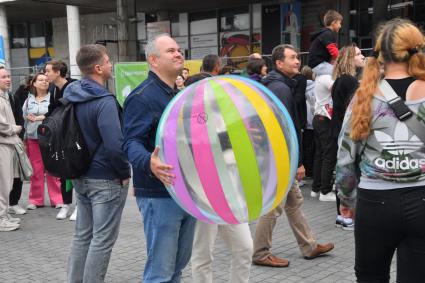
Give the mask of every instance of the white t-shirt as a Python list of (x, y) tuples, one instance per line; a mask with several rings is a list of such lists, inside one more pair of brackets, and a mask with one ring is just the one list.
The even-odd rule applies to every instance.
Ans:
[(328, 117), (330, 119), (332, 118), (333, 108), (333, 104), (331, 94), (331, 89), (334, 82), (331, 75), (321, 75), (316, 77), (315, 81), (315, 85), (314, 92), (316, 101), (315, 102), (315, 108), (314, 115), (320, 115)]

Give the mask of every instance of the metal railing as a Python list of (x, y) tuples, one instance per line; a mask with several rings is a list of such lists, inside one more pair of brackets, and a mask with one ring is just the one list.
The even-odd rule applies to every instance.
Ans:
[[(44, 70), (44, 66), (36, 65), (37, 66), (19, 67), (14, 67), (9, 69), (11, 75), (12, 81), (12, 91), (14, 92), (19, 86), (19, 85), (23, 84), (28, 76), (33, 75)], [(247, 56), (243, 56), (239, 57), (222, 57), (223, 68), (230, 73), (239, 73), (245, 70), (249, 57)], [(307, 64), (308, 52), (299, 52), (299, 58), (301, 62), (301, 66)], [(271, 54), (265, 54), (261, 56), (265, 61), (270, 71), (272, 67)], [(112, 78), (108, 82), (108, 88), (112, 91), (114, 88), (114, 82)], [(369, 55), (371, 48), (367, 49), (361, 49), (365, 56)]]

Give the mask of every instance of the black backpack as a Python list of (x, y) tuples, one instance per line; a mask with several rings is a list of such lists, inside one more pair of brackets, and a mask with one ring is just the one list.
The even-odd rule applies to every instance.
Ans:
[(62, 178), (71, 179), (79, 177), (86, 173), (91, 163), (92, 155), (87, 147), (75, 114), (74, 108), (74, 104), (63, 98), (59, 100), (60, 104), (49, 116), (44, 119), (42, 123), (37, 129), (39, 145), (45, 169), (50, 175)]

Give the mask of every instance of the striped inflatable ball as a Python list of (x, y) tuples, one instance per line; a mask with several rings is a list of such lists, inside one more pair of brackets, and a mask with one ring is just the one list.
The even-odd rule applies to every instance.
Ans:
[(161, 147), (160, 157), (163, 162), (173, 166), (173, 173), (176, 177), (173, 186), (167, 186), (169, 193), (182, 208), (201, 221), (219, 224), (236, 224), (250, 222), (269, 212), (282, 202), (294, 180), (298, 162), (298, 145), (295, 128), (287, 111), (280, 101), (266, 88), (257, 82), (237, 76), (219, 76), (205, 79), (189, 86), (178, 94), (170, 103), (160, 119), (155, 143)]

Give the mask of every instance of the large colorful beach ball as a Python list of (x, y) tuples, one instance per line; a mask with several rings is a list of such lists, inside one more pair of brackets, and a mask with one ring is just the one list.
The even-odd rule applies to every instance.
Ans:
[(250, 222), (269, 212), (282, 202), (294, 180), (298, 162), (298, 145), (295, 128), (289, 114), (281, 102), (266, 88), (257, 82), (237, 76), (219, 76), (205, 79), (189, 86), (178, 94), (169, 104), (160, 120), (155, 143), (161, 147), (160, 157), (163, 162), (173, 166), (173, 173), (176, 177), (172, 186), (167, 186), (169, 193), (182, 208), (201, 221), (219, 224), (236, 224)]

